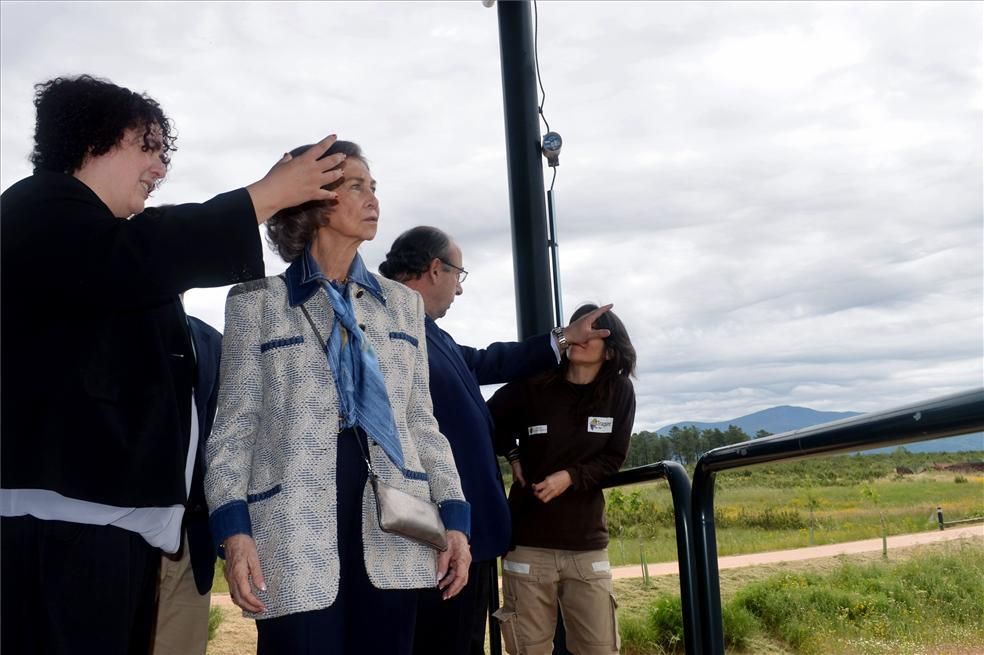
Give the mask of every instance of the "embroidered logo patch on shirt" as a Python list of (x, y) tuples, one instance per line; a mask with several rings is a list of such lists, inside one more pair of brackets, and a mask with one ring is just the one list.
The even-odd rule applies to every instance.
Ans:
[(613, 417), (588, 417), (587, 429), (589, 433), (611, 433), (613, 428)]
[(528, 426), (528, 435), (530, 436), (542, 434), (547, 434), (548, 430), (548, 425), (539, 425), (535, 426)]

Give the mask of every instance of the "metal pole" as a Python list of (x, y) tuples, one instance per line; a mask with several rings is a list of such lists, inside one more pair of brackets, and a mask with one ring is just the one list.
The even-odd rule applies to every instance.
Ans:
[(529, 2), (497, 2), (506, 138), (518, 331), (521, 339), (545, 333), (553, 327), (550, 279), (547, 244), (547, 228), (542, 165), (537, 91), (535, 75), (532, 18)]
[[(553, 326), (550, 279), (548, 267), (546, 213), (543, 194), (543, 180), (531, 13), (529, 2), (497, 2), (507, 158), (515, 290), (517, 307), (517, 327), (520, 340), (548, 332)], [(490, 642), (493, 655), (501, 654), (498, 625), (490, 615)], [(493, 567), (489, 613), (494, 612), (498, 604), (497, 573)]]
[(556, 208), (554, 192), (551, 188), (547, 193), (547, 200), (549, 224), (548, 245), (550, 249), (550, 259), (553, 285), (554, 313), (554, 325), (561, 326), (566, 324), (562, 301), (559, 261), (559, 244), (556, 225)]

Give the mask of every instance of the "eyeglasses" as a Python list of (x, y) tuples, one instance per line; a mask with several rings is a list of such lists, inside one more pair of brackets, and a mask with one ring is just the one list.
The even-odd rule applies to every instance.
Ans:
[(462, 284), (465, 280), (469, 272), (464, 269), (449, 262), (442, 258), (438, 258), (443, 264), (456, 270), (457, 272), (457, 280), (458, 284)]

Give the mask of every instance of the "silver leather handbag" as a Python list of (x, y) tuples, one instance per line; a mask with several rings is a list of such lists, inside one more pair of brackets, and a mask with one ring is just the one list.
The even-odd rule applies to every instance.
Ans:
[(368, 477), (375, 497), (377, 518), (381, 530), (387, 533), (394, 534), (418, 542), (442, 552), (447, 550), (446, 530), (436, 504), (408, 493), (380, 480), (374, 470), (361, 439), (356, 437), (368, 470)]
[(445, 527), (441, 519), (438, 508), (434, 503), (417, 497), (379, 480), (369, 465), (369, 478), (375, 497), (378, 523), (382, 531), (407, 538), (443, 552), (448, 549)]

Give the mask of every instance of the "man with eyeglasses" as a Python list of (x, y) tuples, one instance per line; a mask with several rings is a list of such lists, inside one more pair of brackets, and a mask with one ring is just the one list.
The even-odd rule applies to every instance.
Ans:
[(466, 587), (455, 597), (443, 602), (439, 590), (426, 590), (419, 596), (414, 655), (459, 655), (484, 653), (485, 629), (491, 580), (495, 573), (496, 558), (508, 550), (511, 540), (510, 514), (492, 440), (492, 420), (480, 391), (480, 385), (503, 383), (523, 378), (558, 365), (562, 351), (574, 343), (583, 343), (594, 337), (608, 337), (608, 331), (591, 328), (594, 321), (612, 305), (604, 306), (568, 326), (519, 342), (496, 342), (483, 349), (459, 346), (449, 334), (437, 326), (436, 321), (445, 316), (466, 278), (461, 249), (448, 235), (435, 227), (419, 226), (402, 233), (395, 241), (379, 269), (381, 274), (419, 292), (424, 300), (431, 397), (439, 427), (451, 445), (466, 499), (472, 505), (472, 529), (471, 544), (473, 560)]

